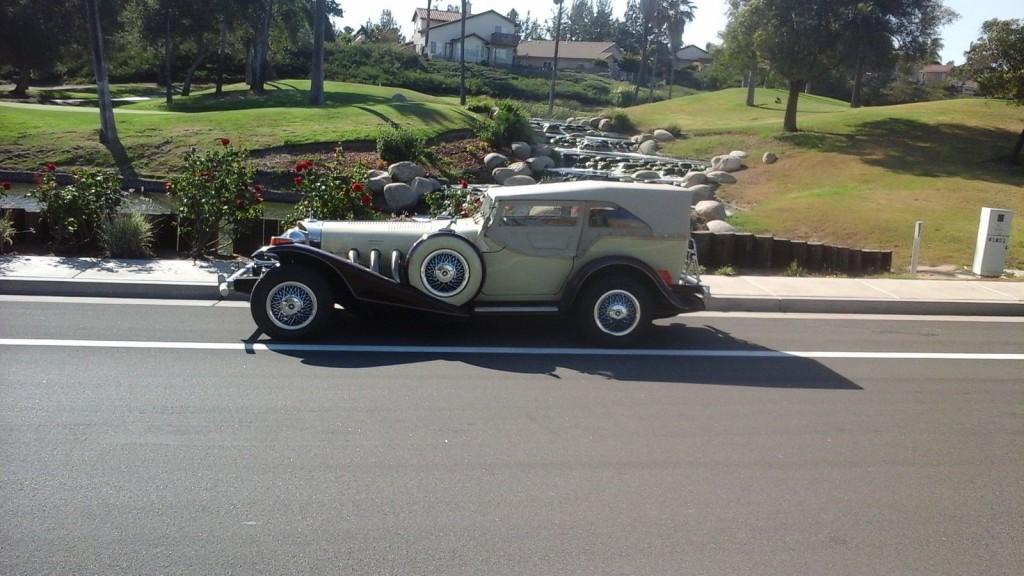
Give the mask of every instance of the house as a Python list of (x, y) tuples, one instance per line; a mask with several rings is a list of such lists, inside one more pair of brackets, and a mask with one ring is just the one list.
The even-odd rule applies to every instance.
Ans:
[(699, 70), (712, 63), (713, 59), (709, 52), (694, 45), (687, 45), (677, 51), (675, 55), (677, 63), (685, 67), (693, 66)]
[[(472, 63), (485, 63), (498, 66), (512, 66), (515, 61), (515, 50), (519, 40), (515, 27), (515, 23), (507, 17), (493, 10), (472, 14), (470, 5), (467, 1), (467, 16), (465, 20), (465, 61)], [(412, 19), (414, 25), (413, 44), (417, 52), (427, 54), (429, 58), (439, 58), (458, 62), (460, 57), (461, 31), (461, 13), (436, 10), (417, 8)], [(426, 43), (429, 29), (429, 47)]]
[[(615, 76), (617, 72), (617, 62), (623, 53), (614, 42), (602, 42), (560, 41), (559, 46), (558, 68), (561, 70), (596, 71), (604, 72), (606, 68), (610, 75)], [(521, 42), (517, 48), (517, 62), (523, 66), (551, 69), (554, 61), (554, 52), (555, 42), (547, 40)], [(597, 64), (603, 61), (607, 66)]]
[(935, 86), (944, 84), (949, 80), (954, 68), (952, 65), (932, 64), (922, 66), (917, 72), (914, 78), (918, 83)]

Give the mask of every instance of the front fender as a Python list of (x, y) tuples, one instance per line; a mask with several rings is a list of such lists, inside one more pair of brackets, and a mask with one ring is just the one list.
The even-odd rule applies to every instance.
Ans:
[(360, 302), (405, 308), (465, 318), (469, 313), (466, 309), (454, 306), (422, 292), (408, 285), (402, 284), (358, 264), (320, 249), (301, 244), (287, 244), (270, 247), (265, 253), (273, 256), (284, 266), (291, 264), (303, 264), (320, 271), (332, 279), (336, 279), (344, 284), (352, 298)]

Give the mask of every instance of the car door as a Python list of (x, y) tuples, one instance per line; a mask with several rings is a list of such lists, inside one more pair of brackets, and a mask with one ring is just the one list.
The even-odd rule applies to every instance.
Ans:
[(580, 202), (505, 200), (498, 203), (484, 231), (485, 242), (488, 248), (484, 253), (486, 277), (482, 292), (489, 297), (547, 297), (559, 294), (572, 268), (578, 245), (582, 223)]

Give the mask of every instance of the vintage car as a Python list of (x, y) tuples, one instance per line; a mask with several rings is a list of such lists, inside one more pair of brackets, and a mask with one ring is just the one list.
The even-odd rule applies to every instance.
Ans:
[(249, 292), (252, 316), (260, 329), (273, 338), (300, 339), (327, 327), (336, 304), (357, 314), (381, 305), (458, 317), (492, 314), (560, 314), (574, 319), (585, 337), (604, 345), (629, 344), (641, 336), (653, 319), (703, 309), (710, 292), (700, 282), (690, 230), (691, 192), (669, 185), (579, 181), (488, 189), (481, 193), (481, 209), (473, 217), (390, 221), (302, 221), (253, 254), (251, 264), (219, 283), (222, 296), (235, 291)]

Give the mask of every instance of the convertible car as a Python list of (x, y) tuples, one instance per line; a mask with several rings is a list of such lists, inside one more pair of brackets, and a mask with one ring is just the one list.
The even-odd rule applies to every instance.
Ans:
[(249, 293), (252, 316), (260, 329), (272, 338), (301, 339), (328, 327), (336, 304), (356, 314), (378, 306), (402, 308), (456, 317), (490, 314), (559, 314), (574, 320), (585, 338), (603, 345), (626, 345), (640, 338), (653, 319), (703, 309), (710, 292), (701, 284), (690, 229), (691, 192), (667, 185), (582, 181), (488, 189), (481, 194), (479, 212), (471, 217), (392, 221), (302, 221), (253, 254), (251, 263), (219, 283), (222, 296), (234, 291)]

